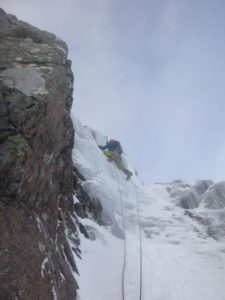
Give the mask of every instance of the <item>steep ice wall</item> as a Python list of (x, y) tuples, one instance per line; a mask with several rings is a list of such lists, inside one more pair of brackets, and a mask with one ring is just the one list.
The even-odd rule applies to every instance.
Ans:
[[(121, 212), (121, 201), (120, 196), (127, 198), (130, 186), (130, 182), (126, 182), (126, 176), (116, 167), (114, 163), (108, 163), (107, 159), (97, 145), (105, 145), (106, 141), (106, 137), (102, 134), (92, 129), (87, 126), (83, 126), (78, 120), (74, 118), (75, 133), (75, 141), (76, 139), (75, 147), (73, 151), (73, 160), (75, 166), (83, 176), (85, 180), (82, 185), (82, 187), (92, 199), (100, 200), (102, 207), (101, 221), (105, 225), (111, 226), (112, 232), (121, 234), (121, 227), (118, 223), (117, 217)], [(128, 163), (125, 153), (122, 157), (124, 164), (135, 174), (134, 168)], [(133, 174), (133, 179), (138, 185), (139, 179)]]

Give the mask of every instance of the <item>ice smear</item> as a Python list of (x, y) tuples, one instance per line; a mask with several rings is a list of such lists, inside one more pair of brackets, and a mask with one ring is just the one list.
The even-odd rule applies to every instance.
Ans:
[(45, 257), (42, 263), (41, 268), (41, 274), (43, 279), (44, 277), (44, 272), (46, 269), (46, 265), (50, 263), (49, 262), (48, 257)]
[(55, 300), (59, 300), (54, 286), (52, 288), (53, 299)]

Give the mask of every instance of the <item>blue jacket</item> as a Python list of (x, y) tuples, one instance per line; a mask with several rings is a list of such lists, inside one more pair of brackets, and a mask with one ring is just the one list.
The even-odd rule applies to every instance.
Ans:
[(121, 155), (123, 152), (123, 150), (121, 146), (120, 142), (119, 142), (115, 140), (111, 140), (104, 146), (100, 146), (99, 144), (99, 148), (102, 150), (104, 150), (108, 149), (110, 151), (116, 151)]

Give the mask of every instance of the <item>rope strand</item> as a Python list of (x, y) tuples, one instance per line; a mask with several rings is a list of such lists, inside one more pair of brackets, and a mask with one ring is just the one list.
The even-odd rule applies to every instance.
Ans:
[(138, 198), (137, 191), (137, 187), (135, 184), (136, 197), (137, 207), (138, 217), (139, 233), (139, 250), (140, 266), (140, 275), (139, 292), (139, 300), (143, 299), (142, 298), (142, 264), (143, 266), (142, 259), (142, 235), (141, 231), (140, 216), (140, 208)]
[[(126, 261), (127, 252), (126, 237), (125, 220), (123, 202), (122, 195), (119, 184), (118, 171), (115, 169), (116, 178), (118, 189), (120, 200), (121, 207), (122, 221), (124, 233), (124, 258), (122, 276), (122, 299), (125, 300), (125, 281)], [(140, 218), (140, 212), (139, 199), (137, 191), (137, 187), (135, 184), (135, 195), (137, 206), (138, 221), (139, 233), (139, 260), (140, 272), (139, 279), (140, 277), (139, 288), (139, 300), (142, 300), (142, 275), (143, 271), (142, 252), (142, 236)]]
[(125, 279), (126, 261), (127, 252), (126, 239), (125, 224), (124, 209), (123, 204), (122, 195), (119, 184), (118, 172), (117, 169), (115, 169), (117, 185), (118, 185), (119, 196), (120, 200), (121, 208), (122, 220), (124, 235), (124, 259), (123, 263), (122, 278), (122, 300), (125, 300)]

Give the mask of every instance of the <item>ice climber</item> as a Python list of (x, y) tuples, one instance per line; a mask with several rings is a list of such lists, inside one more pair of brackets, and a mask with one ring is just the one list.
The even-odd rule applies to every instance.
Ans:
[(119, 169), (123, 171), (127, 176), (126, 180), (127, 179), (128, 181), (133, 174), (133, 173), (126, 168), (122, 160), (121, 155), (123, 152), (122, 146), (121, 146), (120, 142), (112, 139), (111, 140), (107, 141), (105, 146), (100, 146), (99, 144), (99, 147), (104, 153), (108, 158), (108, 160), (109, 162), (114, 161)]

